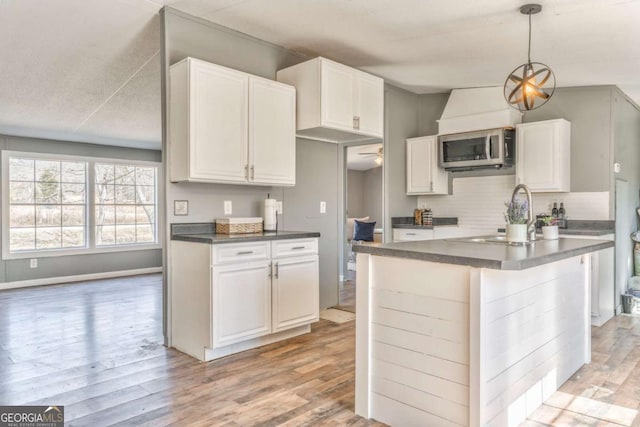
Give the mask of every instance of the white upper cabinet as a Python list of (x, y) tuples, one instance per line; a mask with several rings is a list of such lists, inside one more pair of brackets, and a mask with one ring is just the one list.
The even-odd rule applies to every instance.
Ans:
[(279, 71), (276, 80), (295, 86), (297, 93), (297, 134), (302, 137), (331, 142), (343, 142), (383, 137), (384, 91), (384, 83), (383, 79), (324, 58), (319, 57)]
[(526, 184), (532, 192), (570, 192), (570, 166), (571, 124), (567, 120), (561, 119), (552, 120), (520, 124), (516, 126), (516, 180), (518, 184)]
[(296, 146), (295, 133), (295, 89), (291, 86), (272, 81), (250, 77), (249, 82), (249, 148), (250, 182), (257, 184), (282, 185), (295, 185), (295, 150)]
[(406, 160), (407, 162), (407, 195), (427, 195), (448, 194), (448, 173), (438, 165), (438, 157), (437, 136), (425, 136), (407, 140)]
[(169, 158), (170, 180), (174, 182), (184, 181), (266, 185), (295, 185), (295, 88), (287, 85), (192, 58), (188, 58), (171, 66), (170, 75), (170, 119)]

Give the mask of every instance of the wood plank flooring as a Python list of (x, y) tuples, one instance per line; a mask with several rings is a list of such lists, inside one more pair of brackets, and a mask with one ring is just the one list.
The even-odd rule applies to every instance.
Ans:
[[(161, 279), (159, 274), (76, 284), (4, 291), (0, 292), (0, 404), (65, 404), (66, 426), (140, 425), (145, 426), (383, 426), (375, 422), (354, 415), (354, 322), (338, 324), (323, 320), (313, 325), (309, 334), (207, 363), (201, 363), (190, 357), (161, 345)], [(638, 425), (637, 413), (640, 409), (640, 317), (619, 316), (593, 332), (593, 362), (580, 370), (526, 422), (522, 426), (605, 426)]]
[(175, 350), (162, 347), (161, 318), (161, 278), (158, 274), (138, 277), (6, 291), (0, 292), (0, 405), (49, 404), (65, 405), (66, 426), (144, 425), (211, 426), (340, 426), (344, 425), (367, 426), (383, 425), (357, 416), (353, 413), (354, 392), (354, 322), (338, 324), (322, 320), (312, 326), (312, 333), (208, 363), (202, 363)]

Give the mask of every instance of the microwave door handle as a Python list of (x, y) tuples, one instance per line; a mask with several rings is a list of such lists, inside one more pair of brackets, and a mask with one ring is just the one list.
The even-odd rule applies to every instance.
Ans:
[(485, 151), (486, 159), (489, 160), (491, 159), (491, 136), (489, 135), (486, 136), (485, 147)]

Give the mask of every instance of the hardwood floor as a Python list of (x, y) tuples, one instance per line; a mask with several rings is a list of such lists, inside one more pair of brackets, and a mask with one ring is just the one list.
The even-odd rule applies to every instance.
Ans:
[[(65, 405), (66, 426), (105, 426), (109, 425), (178, 426), (383, 426), (356, 416), (353, 411), (354, 393), (354, 321), (338, 324), (323, 320), (313, 325), (309, 334), (207, 363), (201, 363), (190, 357), (161, 345), (161, 280), (159, 275), (134, 277), (0, 292), (0, 405), (47, 404)], [(604, 426), (639, 425), (640, 400), (640, 317), (619, 316), (600, 328), (593, 328), (592, 364), (584, 366), (522, 426)]]
[(175, 350), (162, 347), (161, 318), (161, 279), (159, 275), (97, 281), (76, 284), (4, 291), (0, 295), (0, 405), (47, 404), (65, 405), (66, 426), (146, 425), (259, 426), (349, 425), (364, 426), (383, 425), (355, 416), (353, 411), (354, 393), (354, 322), (338, 324), (322, 320), (312, 326), (312, 333), (208, 363), (202, 363)]

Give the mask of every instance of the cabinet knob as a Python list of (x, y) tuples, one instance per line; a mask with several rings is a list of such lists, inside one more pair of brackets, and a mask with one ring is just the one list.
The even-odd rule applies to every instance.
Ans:
[(274, 277), (277, 279), (279, 275), (279, 266), (277, 262), (275, 264), (275, 273)]
[(244, 170), (245, 179), (248, 180), (249, 180), (249, 174), (248, 170), (249, 166), (247, 165), (245, 165)]
[(254, 165), (251, 165), (250, 169), (251, 171), (251, 180), (254, 180), (255, 170)]

